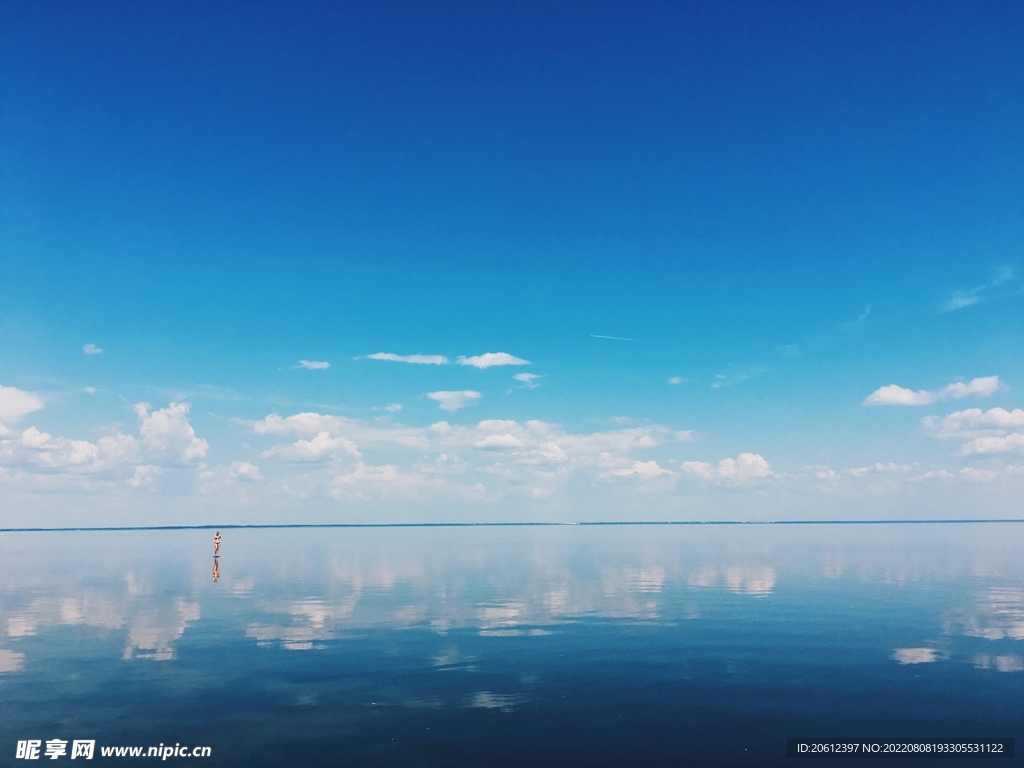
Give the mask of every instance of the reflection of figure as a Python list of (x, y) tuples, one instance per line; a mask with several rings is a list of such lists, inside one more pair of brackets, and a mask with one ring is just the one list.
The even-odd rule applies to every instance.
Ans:
[(214, 543), (214, 556), (218, 556), (221, 543), (221, 536), (218, 530), (215, 534), (213, 541)]
[(219, 558), (215, 555), (214, 559), (212, 571), (212, 578), (215, 583), (219, 580)]

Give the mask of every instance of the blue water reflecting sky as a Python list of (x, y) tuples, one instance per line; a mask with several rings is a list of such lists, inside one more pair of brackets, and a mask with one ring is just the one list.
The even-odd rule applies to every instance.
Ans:
[(211, 744), (210, 765), (340, 764), (417, 765), (662, 763), (783, 764), (786, 737), (1015, 736), (1024, 718), (1024, 525), (973, 525), (689, 526), (265, 530), (226, 530), (214, 582), (211, 531), (10, 533), (0, 535), (0, 739), (0, 765), (11, 765), (17, 739), (89, 738), (106, 745)]

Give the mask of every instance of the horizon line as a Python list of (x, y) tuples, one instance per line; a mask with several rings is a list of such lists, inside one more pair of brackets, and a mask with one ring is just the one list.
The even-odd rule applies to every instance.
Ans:
[(713, 525), (852, 525), (919, 524), (1024, 523), (1024, 518), (987, 518), (983, 519), (888, 519), (866, 520), (786, 520), (757, 521), (735, 520), (713, 521), (605, 521), (539, 522), (433, 522), (407, 523), (329, 523), (213, 524), (136, 526), (17, 527), (0, 528), (0, 534), (10, 532), (87, 532), (120, 531), (275, 529), (378, 528), (499, 527), (605, 526), (690, 526)]

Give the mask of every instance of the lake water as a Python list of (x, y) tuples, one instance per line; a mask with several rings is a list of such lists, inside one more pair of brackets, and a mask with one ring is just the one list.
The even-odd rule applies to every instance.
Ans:
[[(94, 740), (97, 763), (125, 762), (100, 755), (101, 746), (209, 745), (209, 758), (168, 757), (169, 762), (217, 766), (405, 766), (804, 765), (786, 757), (787, 738), (982, 740), (1024, 738), (1024, 524), (876, 524), (872, 525), (602, 526), (225, 530), (215, 577), (211, 531), (7, 532), (0, 537), (0, 766), (19, 765), (17, 742), (49, 740), (75, 741)], [(899, 765), (977, 765), (974, 759), (904, 760)]]

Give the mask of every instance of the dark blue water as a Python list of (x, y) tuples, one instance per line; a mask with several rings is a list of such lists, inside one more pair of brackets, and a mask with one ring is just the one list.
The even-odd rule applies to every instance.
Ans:
[[(168, 762), (219, 766), (806, 765), (786, 758), (786, 737), (965, 740), (1024, 735), (1024, 524), (946, 525), (364, 529), (226, 531), (214, 582), (211, 531), (5, 533), (0, 540), (0, 766), (32, 764), (15, 756), (18, 740), (96, 740), (96, 763), (148, 764), (159, 758), (101, 758), (100, 746), (210, 745), (210, 758), (168, 758)], [(900, 761), (898, 765), (979, 765), (978, 760)]]

